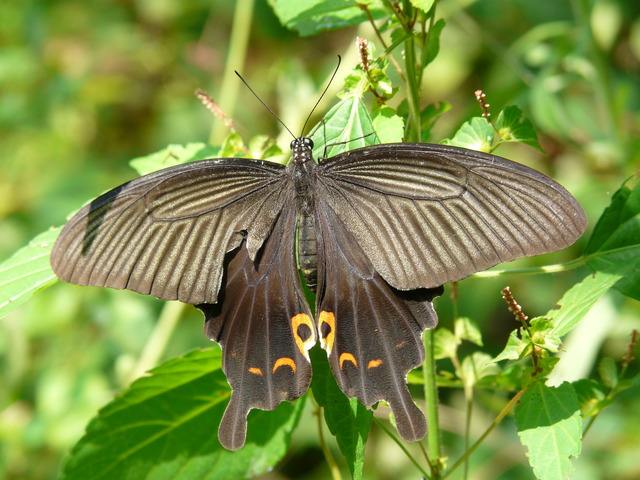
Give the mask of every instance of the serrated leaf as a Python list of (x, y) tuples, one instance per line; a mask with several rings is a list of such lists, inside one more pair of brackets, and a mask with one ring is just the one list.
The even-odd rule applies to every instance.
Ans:
[[(356, 25), (369, 21), (363, 10), (358, 6), (358, 2), (354, 0), (268, 0), (279, 20), (285, 27), (298, 31), (301, 36), (310, 36), (324, 31)], [(374, 19), (378, 19), (387, 14), (386, 9), (375, 3), (368, 6), (368, 10)]]
[(483, 152), (491, 152), (495, 132), (492, 126), (487, 122), (485, 118), (479, 117), (475, 117), (464, 123), (451, 139), (447, 139), (442, 142), (444, 144), (457, 146)]
[(194, 351), (184, 356), (169, 361), (151, 371), (149, 376), (140, 378), (99, 412), (89, 425), (85, 435), (74, 448), (64, 466), (62, 480), (92, 480), (109, 479), (130, 480), (145, 479), (164, 480), (233, 479), (253, 477), (269, 470), (283, 457), (288, 448), (291, 432), (298, 422), (304, 401), (284, 402), (275, 410), (270, 412), (254, 410), (250, 413), (246, 446), (236, 452), (230, 452), (221, 447), (217, 439), (217, 428), (231, 392), (221, 369), (221, 356), (219, 348)]
[(466, 340), (471, 342), (479, 346), (483, 346), (482, 337), (480, 330), (475, 322), (473, 322), (470, 318), (464, 317), (457, 317), (454, 323), (454, 330), (456, 338), (460, 340)]
[(572, 385), (566, 382), (557, 387), (548, 387), (540, 382), (534, 382), (523, 395), (515, 411), (515, 418), (521, 443), (528, 449), (527, 456), (536, 476), (540, 480), (562, 480), (571, 478), (574, 468), (570, 460), (577, 457), (581, 454), (582, 421), (577, 397)]
[(620, 274), (601, 272), (596, 272), (595, 274), (587, 276), (580, 282), (572, 286), (563, 296), (558, 302), (559, 307), (548, 312), (545, 317), (553, 323), (553, 333), (559, 336), (563, 336), (574, 328), (577, 323), (582, 319), (600, 297), (605, 293), (621, 278)]
[(132, 159), (129, 163), (141, 176), (164, 168), (197, 160), (209, 158), (214, 158), (220, 156), (220, 149), (204, 143), (189, 143), (185, 145), (171, 144), (157, 152)]
[(612, 388), (617, 387), (619, 380), (619, 376), (618, 367), (614, 359), (610, 357), (603, 357), (600, 361), (598, 365), (598, 373), (602, 381), (607, 387)]
[(55, 283), (57, 279), (50, 266), (49, 258), (52, 247), (59, 233), (60, 227), (43, 232), (30, 241), (27, 246), (20, 249), (0, 265), (0, 318), (28, 300), (36, 291)]
[(313, 155), (316, 160), (320, 158), (328, 158), (348, 150), (379, 143), (371, 118), (366, 108), (359, 98), (353, 97), (348, 97), (336, 104), (327, 114), (321, 123), (314, 127), (311, 138), (314, 143)]
[(365, 446), (374, 413), (354, 398), (348, 399), (339, 388), (332, 373), (324, 351), (316, 347), (310, 351), (314, 370), (311, 388), (314, 396), (319, 405), (323, 407), (325, 420), (330, 431), (336, 438), (339, 448), (346, 460), (354, 480), (362, 479)]
[(592, 270), (621, 275), (619, 280), (614, 287), (629, 297), (640, 300), (640, 181), (632, 190), (623, 185), (613, 196), (610, 206), (606, 208), (596, 225), (585, 250), (586, 263)]
[(434, 331), (434, 355), (435, 359), (451, 358), (455, 356), (457, 351), (457, 348), (460, 342), (452, 332), (446, 328), (440, 327)]
[(501, 141), (506, 142), (518, 142), (526, 144), (535, 148), (540, 151), (543, 151), (538, 142), (536, 133), (530, 121), (526, 118), (521, 110), (516, 106), (512, 105), (507, 107), (499, 113), (498, 117), (495, 123), (496, 128)]

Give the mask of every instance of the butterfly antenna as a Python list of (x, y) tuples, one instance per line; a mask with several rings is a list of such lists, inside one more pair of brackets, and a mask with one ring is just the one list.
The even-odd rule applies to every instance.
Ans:
[(309, 114), (303, 126), (302, 131), (304, 133), (306, 129), (306, 126), (309, 121), (315, 110), (326, 93), (337, 73), (341, 63), (341, 57), (342, 56), (338, 55), (338, 62), (336, 67), (327, 85)]
[(278, 121), (292, 136), (295, 140), (297, 138), (285, 124), (276, 114), (257, 94), (239, 73), (235, 69), (234, 71), (235, 73), (250, 91), (259, 101)]

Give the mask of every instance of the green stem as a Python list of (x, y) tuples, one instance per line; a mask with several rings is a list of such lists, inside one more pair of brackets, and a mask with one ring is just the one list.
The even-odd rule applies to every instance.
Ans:
[(339, 468), (331, 451), (328, 445), (324, 434), (323, 423), (323, 409), (320, 405), (316, 404), (317, 406), (315, 413), (317, 419), (320, 445), (329, 468), (331, 475), (334, 480), (342, 480), (342, 477)]
[[(405, 63), (407, 75), (406, 76), (408, 91), (407, 99), (410, 113), (410, 124), (408, 127), (406, 140), (421, 142), (421, 123), (419, 103), (420, 94), (419, 90), (418, 75), (415, 71), (420, 71), (421, 67), (417, 64), (415, 48), (415, 37), (412, 35), (405, 40)], [(412, 18), (413, 8), (409, 0), (403, 0), (403, 10), (407, 19)], [(413, 33), (412, 28), (405, 24), (405, 29)]]
[(546, 266), (515, 269), (493, 270), (478, 272), (472, 275), (474, 277), (496, 277), (508, 275), (523, 274), (532, 274), (555, 273), (572, 270), (585, 264), (588, 257), (581, 257), (562, 264), (545, 265)]
[[(218, 102), (224, 112), (233, 119), (239, 91), (241, 84), (235, 75), (234, 70), (240, 69), (244, 66), (251, 27), (253, 12), (254, 0), (237, 0), (234, 16), (228, 53), (226, 61), (221, 90), (220, 90)], [(210, 143), (214, 145), (221, 144), (227, 132), (227, 128), (222, 120), (218, 120), (214, 122), (210, 136)]]
[[(464, 443), (465, 452), (469, 449), (470, 441), (470, 435), (471, 425), (473, 410), (473, 392), (472, 388), (465, 388), (466, 410), (465, 432)], [(469, 478), (469, 457), (464, 462), (464, 473), (463, 477), (465, 480)]]
[(615, 103), (610, 80), (610, 70), (607, 65), (605, 57), (595, 40), (591, 26), (592, 0), (573, 0), (574, 9), (578, 23), (583, 30), (588, 50), (588, 54), (595, 68), (596, 75), (594, 84), (595, 97), (600, 111), (603, 116), (604, 123), (603, 127), (607, 135), (611, 141), (618, 145), (624, 145), (624, 140), (622, 137), (623, 127), (617, 120), (621, 115), (617, 115)]
[(395, 436), (391, 430), (386, 427), (385, 423), (379, 420), (374, 416), (373, 421), (388, 435), (405, 454), (408, 459), (412, 462), (421, 473), (427, 479), (431, 478), (428, 474), (415, 459), (410, 453), (402, 442)]
[(136, 364), (129, 375), (129, 382), (133, 381), (158, 364), (185, 308), (186, 304), (179, 302), (166, 302), (156, 325), (147, 343)]
[(425, 360), (422, 367), (423, 371), (428, 430), (427, 436), (429, 456), (431, 460), (431, 464), (434, 469), (434, 478), (439, 478), (441, 453), (441, 436), (439, 424), (438, 407), (438, 397), (436, 381), (436, 370), (434, 350), (434, 330), (428, 330), (424, 332)]
[(442, 478), (443, 480), (456, 470), (461, 464), (465, 463), (470, 456), (476, 449), (497, 426), (502, 420), (514, 407), (529, 387), (527, 386), (516, 394), (508, 403), (498, 415), (483, 434), (474, 444), (471, 448), (467, 450), (463, 456), (450, 468)]

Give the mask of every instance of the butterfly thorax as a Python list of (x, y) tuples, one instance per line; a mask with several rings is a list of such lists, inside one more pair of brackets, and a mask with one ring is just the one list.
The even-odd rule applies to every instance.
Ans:
[(297, 250), (300, 269), (307, 285), (314, 292), (317, 285), (317, 249), (314, 210), (314, 199), (312, 190), (313, 170), (317, 167), (312, 155), (313, 143), (311, 139), (305, 137), (301, 137), (292, 141), (291, 146), (293, 157), (289, 167), (293, 170), (292, 176), (297, 197), (298, 219), (298, 246)]

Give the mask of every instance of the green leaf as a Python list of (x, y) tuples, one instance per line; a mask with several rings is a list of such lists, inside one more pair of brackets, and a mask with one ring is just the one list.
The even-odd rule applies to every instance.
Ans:
[(521, 443), (528, 448), (527, 456), (537, 478), (541, 480), (563, 480), (571, 477), (574, 469), (570, 459), (579, 457), (581, 451), (582, 421), (577, 397), (572, 385), (566, 382), (558, 387), (548, 387), (540, 382), (534, 382), (523, 395), (515, 411), (515, 418)]
[(521, 110), (516, 106), (508, 106), (499, 114), (495, 124), (500, 140), (504, 142), (518, 142), (526, 144), (542, 151), (537, 139), (536, 133), (530, 121), (526, 118)]
[(270, 157), (282, 155), (284, 153), (269, 135), (257, 135), (250, 139), (248, 147), (248, 156), (255, 159), (266, 159)]
[(30, 241), (28, 245), (20, 249), (0, 265), (0, 318), (28, 300), (33, 293), (58, 281), (50, 266), (50, 254), (53, 244), (59, 233), (60, 228), (48, 230), (40, 234)]
[(598, 373), (602, 381), (607, 387), (612, 388), (617, 386), (619, 382), (619, 376), (618, 367), (614, 359), (610, 357), (603, 357), (600, 361), (598, 365)]
[(516, 329), (511, 332), (508, 339), (506, 346), (500, 354), (494, 358), (494, 363), (502, 360), (517, 360), (523, 357), (523, 354), (529, 345), (529, 342), (520, 338), (518, 334), (520, 329)]
[(632, 190), (623, 185), (613, 196), (610, 206), (606, 208), (596, 225), (585, 250), (586, 261), (591, 270), (606, 272), (612, 274), (620, 274), (621, 279), (615, 286), (621, 293), (640, 301), (640, 181)]
[(434, 0), (410, 0), (410, 2), (414, 7), (419, 9), (426, 13), (430, 12), (429, 11), (432, 7), (434, 3)]
[(375, 134), (373, 123), (365, 106), (358, 98), (352, 96), (342, 100), (329, 111), (321, 123), (314, 127), (311, 138), (314, 143), (313, 155), (315, 159), (331, 157), (345, 151), (379, 143)]
[[(358, 2), (354, 0), (270, 0), (269, 2), (282, 25), (290, 29), (297, 30), (301, 36), (311, 36), (324, 31), (352, 26), (368, 21), (367, 17), (363, 10), (358, 6)], [(375, 3), (368, 6), (368, 10), (375, 20), (381, 18), (388, 12), (382, 7)]]
[[(441, 33), (446, 24), (444, 20), (439, 18), (429, 30), (427, 38), (427, 43), (424, 49), (423, 58), (423, 68), (432, 62), (438, 55), (440, 47), (440, 39)], [(432, 3), (433, 3), (433, 0), (428, 0)]]
[(354, 398), (348, 399), (339, 388), (331, 371), (325, 352), (317, 347), (310, 351), (314, 370), (312, 384), (312, 391), (315, 399), (324, 410), (325, 421), (331, 433), (335, 436), (339, 447), (348, 464), (353, 479), (358, 480), (362, 478), (365, 446), (374, 413)]
[(456, 355), (457, 348), (460, 342), (453, 333), (448, 328), (440, 327), (434, 331), (434, 353), (435, 359), (452, 358)]
[(500, 370), (493, 360), (491, 356), (483, 352), (474, 352), (474, 353), (464, 358), (461, 364), (461, 374), (464, 384), (469, 387), (476, 385), (481, 379), (490, 375), (496, 375), (500, 373)]
[(144, 156), (135, 158), (130, 161), (130, 165), (141, 175), (172, 166), (198, 160), (209, 158), (214, 158), (220, 156), (220, 149), (204, 143), (190, 143), (185, 145), (171, 144), (165, 148), (157, 152)]
[(381, 143), (389, 143), (402, 142), (404, 135), (404, 121), (392, 108), (385, 106), (381, 106), (372, 113), (373, 120), (372, 121), (375, 131)]
[(304, 401), (282, 403), (276, 410), (269, 412), (254, 410), (250, 413), (246, 446), (236, 452), (230, 452), (221, 447), (217, 439), (217, 428), (229, 397), (230, 391), (221, 367), (221, 356), (219, 348), (194, 351), (184, 356), (169, 361), (151, 371), (149, 376), (140, 378), (99, 412), (98, 416), (91, 421), (84, 436), (73, 449), (63, 468), (62, 480), (92, 480), (107, 479), (134, 480), (139, 479), (170, 480), (227, 479), (248, 478), (269, 471), (285, 454), (289, 445), (291, 432), (298, 422)]
[[(422, 136), (423, 141), (426, 141), (430, 139), (432, 129), (438, 117), (452, 108), (450, 103), (444, 102), (439, 102), (437, 103), (427, 105), (421, 112)], [(400, 113), (401, 107), (408, 115), (408, 105), (406, 100), (403, 100), (398, 109)], [(402, 117), (406, 119), (406, 116)]]
[(485, 118), (479, 117), (475, 117), (464, 123), (451, 139), (447, 139), (442, 142), (444, 144), (457, 146), (483, 152), (491, 152), (495, 132), (492, 126), (487, 122)]
[(482, 337), (480, 330), (476, 324), (470, 319), (466, 317), (457, 317), (454, 323), (454, 330), (456, 338), (460, 340), (466, 340), (471, 342), (479, 346), (483, 346)]
[(586, 418), (594, 415), (600, 411), (603, 407), (603, 402), (606, 398), (606, 394), (601, 384), (592, 379), (582, 379), (572, 383), (577, 396), (583, 418)]
[(582, 319), (600, 297), (605, 293), (621, 278), (620, 274), (600, 272), (596, 272), (594, 275), (589, 275), (569, 289), (558, 302), (559, 307), (548, 312), (545, 317), (553, 323), (553, 333), (559, 336), (563, 336), (574, 328), (577, 323)]
[(241, 136), (236, 132), (230, 132), (225, 138), (220, 149), (219, 156), (223, 158), (240, 157), (247, 157), (247, 149)]
[(547, 317), (538, 317), (531, 320), (528, 334), (530, 337), (533, 344), (550, 352), (557, 353), (561, 344), (560, 336), (554, 332), (554, 325)]

